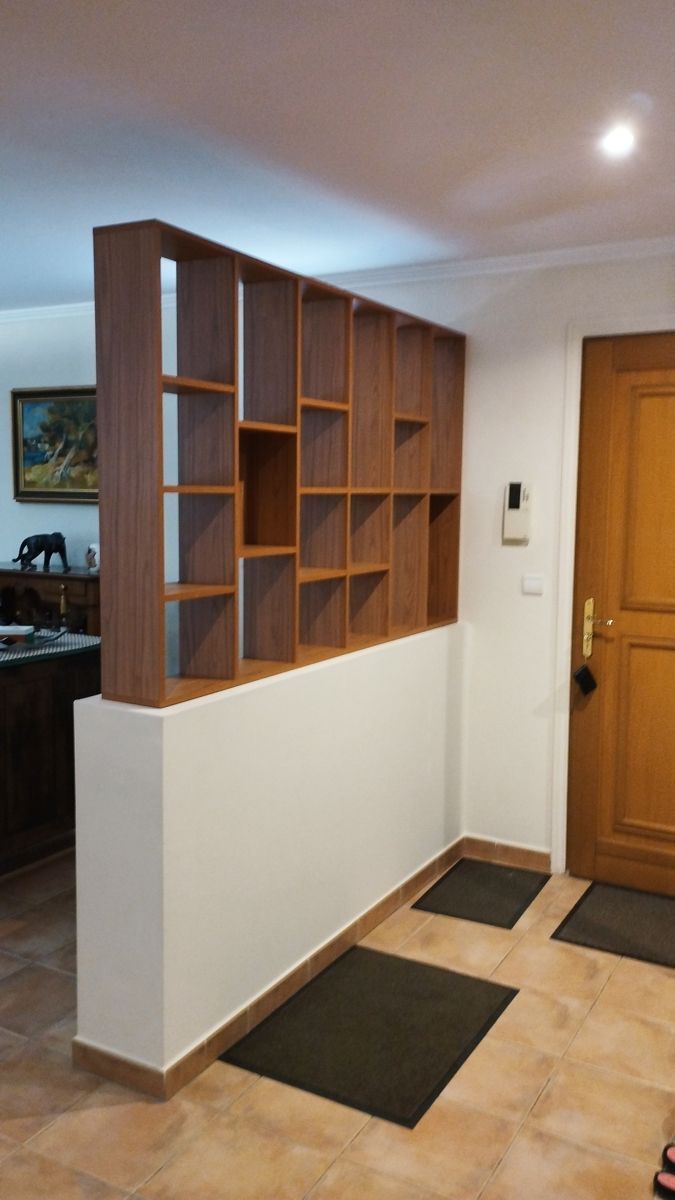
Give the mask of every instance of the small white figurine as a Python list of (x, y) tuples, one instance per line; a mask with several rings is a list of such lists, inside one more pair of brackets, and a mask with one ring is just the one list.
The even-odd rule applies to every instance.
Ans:
[(87, 567), (91, 570), (98, 570), (100, 567), (100, 547), (98, 543), (93, 543), (88, 546), (85, 557)]

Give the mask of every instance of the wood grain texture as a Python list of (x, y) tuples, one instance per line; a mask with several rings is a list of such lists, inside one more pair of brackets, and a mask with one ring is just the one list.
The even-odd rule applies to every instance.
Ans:
[(350, 503), (350, 564), (372, 563), (389, 564), (391, 549), (391, 498), (387, 496), (352, 495)]
[(428, 556), (428, 599), (427, 618), (429, 624), (456, 620), (458, 615), (458, 566), (460, 518), (460, 502), (458, 497), (431, 496), (430, 500)]
[(245, 419), (294, 424), (296, 419), (297, 328), (297, 281), (283, 279), (244, 284), (244, 388), (243, 409)]
[(449, 491), (460, 491), (462, 449), (464, 368), (465, 346), (463, 338), (456, 337), (435, 337), (433, 348), (433, 385), (431, 463), (431, 488)]
[(393, 377), (394, 335), (393, 318), (387, 313), (357, 312), (354, 321), (352, 432), (352, 486), (372, 486), (390, 488), (392, 480), (393, 431)]
[(239, 441), (239, 466), (242, 501), (243, 527), (240, 540), (247, 545), (263, 544), (294, 545), (296, 540), (295, 508), (296, 504), (296, 440), (284, 434), (241, 430)]
[[(599, 686), (589, 695), (572, 694), (568, 819), (568, 863), (572, 872), (613, 883), (675, 894), (675, 820), (672, 815), (673, 773), (672, 731), (675, 720), (675, 606), (673, 602), (673, 548), (675, 544), (675, 452), (672, 399), (675, 394), (675, 335), (592, 339), (584, 343), (572, 665), (580, 663), (583, 600), (593, 596), (598, 618), (613, 618), (612, 627), (597, 626), (589, 665)], [(652, 351), (658, 366), (649, 365)]]
[(395, 496), (393, 502), (392, 562), (391, 579), (391, 626), (393, 632), (423, 628), (427, 622), (427, 567), (428, 559), (427, 536), (429, 500), (425, 498)]
[(346, 643), (347, 620), (346, 601), (347, 590), (346, 579), (332, 579), (303, 584), (300, 588), (300, 606), (299, 639), (301, 645), (315, 645), (331, 647), (344, 647)]
[(346, 568), (347, 558), (347, 496), (327, 496), (313, 495), (301, 497), (300, 565), (304, 567), (325, 567)]
[(349, 635), (364, 636), (370, 640), (385, 640), (389, 631), (389, 574), (386, 570), (351, 576), (349, 582)]
[(348, 426), (346, 413), (304, 407), (301, 418), (301, 469), (300, 478), (302, 487), (346, 487), (348, 480)]
[(302, 357), (301, 396), (314, 399), (346, 404), (348, 395), (347, 360), (348, 325), (350, 314), (349, 300), (333, 298), (328, 294), (326, 298), (304, 298), (301, 307), (301, 335)]
[(235, 653), (234, 597), (229, 595), (208, 597), (179, 603), (179, 623), (180, 671), (182, 676), (226, 680), (234, 677)]
[(115, 232), (97, 231), (95, 238), (97, 394), (99, 445), (101, 573), (101, 617), (105, 635), (102, 647), (102, 689), (104, 697), (122, 696), (139, 704), (156, 705), (162, 700), (164, 671), (162, 516), (161, 376), (160, 261), (160, 231), (153, 225)]
[(295, 656), (294, 584), (295, 561), (293, 556), (276, 556), (269, 558), (262, 557), (246, 560), (244, 566), (244, 592), (243, 601), (244, 623), (244, 658), (292, 662)]
[(177, 415), (178, 479), (180, 484), (209, 485), (234, 485), (234, 402), (232, 397), (206, 396), (192, 393), (179, 395), (176, 403)]
[(401, 325), (396, 332), (395, 408), (397, 412), (429, 418), (431, 414), (432, 382), (432, 333), (427, 327), (420, 325)]
[(394, 489), (414, 488), (425, 491), (429, 489), (430, 465), (430, 426), (416, 424), (411, 422), (397, 420), (395, 424), (394, 455)]
[(178, 375), (230, 385), (234, 385), (234, 259), (224, 254), (219, 258), (178, 262), (176, 270), (177, 298), (177, 353)]

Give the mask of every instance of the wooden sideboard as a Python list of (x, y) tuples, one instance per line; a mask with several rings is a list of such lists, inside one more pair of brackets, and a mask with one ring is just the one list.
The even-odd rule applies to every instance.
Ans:
[(76, 567), (66, 573), (61, 566), (52, 565), (50, 570), (21, 570), (17, 563), (0, 563), (0, 623), (14, 622), (59, 627), (63, 615), (68, 630), (100, 636), (99, 575), (82, 567)]
[[(76, 699), (99, 693), (100, 689), (100, 652), (98, 644), (57, 655), (47, 649), (43, 657), (20, 659), (0, 659), (0, 876), (73, 845), (74, 841), (74, 773), (73, 704)], [(90, 642), (94, 639), (70, 638), (72, 642)]]

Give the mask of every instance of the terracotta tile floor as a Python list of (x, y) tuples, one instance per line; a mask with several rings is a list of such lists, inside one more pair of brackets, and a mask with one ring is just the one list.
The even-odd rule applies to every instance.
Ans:
[(411, 1131), (218, 1062), (168, 1103), (160, 1104), (71, 1067), (70, 1042), (75, 1030), (74, 860), (67, 856), (0, 883), (0, 1196), (13, 1200), (275, 1200), (509, 1200), (638, 1200), (649, 1196), (662, 1145), (675, 1134), (675, 971), (550, 941), (550, 934), (587, 885), (582, 881), (554, 876), (513, 929), (506, 931), (402, 908), (364, 939), (366, 945), (515, 985), (519, 994), (415, 1128)]

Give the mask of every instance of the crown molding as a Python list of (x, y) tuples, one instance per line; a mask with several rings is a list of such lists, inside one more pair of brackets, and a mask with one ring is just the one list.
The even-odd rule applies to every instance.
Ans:
[(329, 274), (323, 277), (326, 281), (348, 290), (397, 284), (453, 280), (459, 278), (512, 273), (536, 270), (644, 259), (675, 254), (675, 236), (664, 237), (540, 251), (513, 255), (476, 259), (448, 260)]

